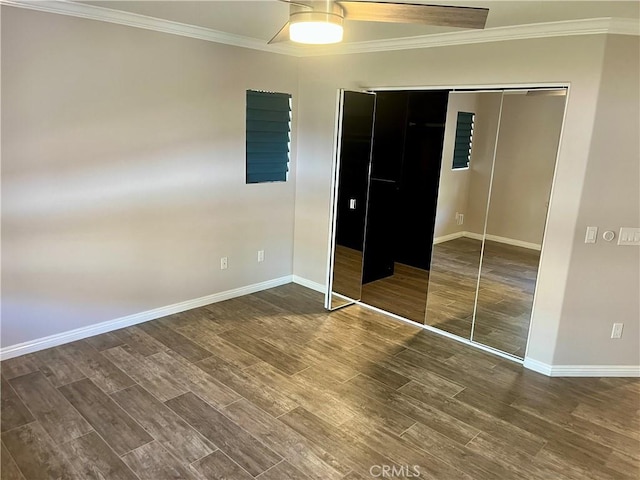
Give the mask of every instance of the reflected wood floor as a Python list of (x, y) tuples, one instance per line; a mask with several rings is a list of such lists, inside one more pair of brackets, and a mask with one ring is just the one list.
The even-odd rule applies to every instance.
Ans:
[(427, 293), (429, 282), (429, 272), (425, 270), (395, 262), (393, 275), (362, 285), (362, 302), (422, 324), (425, 323), (425, 314), (427, 302)]
[(534, 294), (540, 258), (540, 251), (489, 241), (485, 241), (478, 295), (473, 340), (515, 355), (524, 358), (532, 311)]
[[(473, 314), (477, 288), (482, 242), (472, 238), (461, 238), (434, 245), (430, 272), (395, 262), (394, 275), (362, 285), (361, 298), (362, 302), (420, 323), (424, 323), (467, 339), (471, 336)], [(527, 341), (540, 253), (536, 251), (486, 240), (481, 280), (479, 284), (478, 306), (473, 340), (523, 358)], [(344, 249), (340, 253), (340, 268), (335, 277), (349, 279), (340, 286), (357, 284), (359, 269), (353, 269), (361, 255)], [(351, 287), (352, 298), (357, 298), (357, 292)]]
[(470, 338), (476, 291), (478, 286), (478, 301), (473, 340), (523, 358), (526, 346), (540, 255), (538, 251), (486, 240), (482, 264), (482, 270), (479, 285), (478, 278), (482, 241), (468, 238), (461, 238), (434, 245), (431, 271), (429, 273), (429, 292), (426, 319), (425, 323), (465, 338)]
[(330, 313), (323, 310), (321, 294), (290, 284), (1, 362), (2, 480), (85, 479), (164, 479), (357, 480), (380, 477), (382, 466), (395, 466), (401, 478), (450, 479), (637, 479), (640, 472), (640, 383), (639, 379), (607, 378), (560, 379), (541, 376), (510, 362), (355, 305)]
[(335, 247), (333, 271), (333, 282), (332, 287), (333, 291), (351, 299), (360, 299), (361, 293), (362, 269), (363, 256), (362, 252), (345, 246), (336, 244)]

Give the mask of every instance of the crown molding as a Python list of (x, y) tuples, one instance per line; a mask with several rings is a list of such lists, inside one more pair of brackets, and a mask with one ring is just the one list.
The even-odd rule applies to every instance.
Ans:
[(614, 34), (637, 36), (640, 36), (640, 22), (633, 19), (621, 18), (611, 18), (610, 20), (609, 33)]
[(473, 44), (494, 42), (541, 38), (614, 33), (628, 35), (640, 35), (640, 25), (632, 19), (597, 18), (592, 19), (552, 22), (475, 30), (468, 30), (456, 32), (382, 40), (359, 42), (341, 45), (318, 47), (308, 51), (305, 56), (348, 54), (426, 48)]
[(351, 54), (451, 46), (515, 40), (582, 35), (607, 34), (633, 35), (640, 36), (640, 23), (634, 19), (618, 18), (603, 18), (563, 21), (493, 28), (478, 30), (468, 30), (438, 34), (350, 43), (328, 46), (304, 46), (282, 43), (269, 45), (263, 40), (232, 34), (211, 29), (88, 4), (77, 3), (66, 0), (0, 0), (0, 4), (10, 6), (100, 21), (123, 25), (256, 50), (299, 57)]
[(100, 21), (139, 28), (191, 38), (229, 45), (287, 55), (296, 55), (297, 47), (292, 45), (284, 44), (276, 44), (268, 45), (265, 41), (249, 37), (219, 31), (203, 27), (196, 26), (103, 7), (64, 0), (0, 0), (0, 4), (15, 7)]

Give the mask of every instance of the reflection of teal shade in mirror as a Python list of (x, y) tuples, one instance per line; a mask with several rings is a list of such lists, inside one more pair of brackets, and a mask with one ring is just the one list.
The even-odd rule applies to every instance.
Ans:
[[(438, 329), (469, 340), (471, 335), (482, 246), (494, 154), (500, 113), (502, 92), (451, 92), (449, 100), (443, 149), (443, 167), (440, 174), (434, 241), (429, 282), (425, 323)], [(474, 142), (470, 168), (459, 170), (448, 168), (459, 143), (459, 119), (461, 112), (474, 121)], [(468, 143), (465, 147), (465, 155), (469, 148)]]

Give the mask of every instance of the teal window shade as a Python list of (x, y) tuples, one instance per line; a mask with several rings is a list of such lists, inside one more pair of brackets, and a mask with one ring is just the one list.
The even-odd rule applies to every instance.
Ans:
[(288, 172), (291, 118), (291, 94), (247, 90), (246, 95), (246, 183), (254, 183), (286, 181)]
[(475, 113), (466, 112), (458, 112), (453, 160), (453, 169), (459, 169), (468, 168), (470, 164), (470, 158), (472, 145), (474, 122)]

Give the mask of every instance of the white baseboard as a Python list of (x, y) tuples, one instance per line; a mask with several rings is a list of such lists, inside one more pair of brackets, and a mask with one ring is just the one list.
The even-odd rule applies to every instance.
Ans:
[(527, 357), (525, 357), (523, 364), (524, 367), (528, 369), (547, 376), (551, 376), (552, 370), (552, 366)]
[(293, 278), (290, 274), (282, 277), (206, 296), (142, 312), (88, 326), (10, 346), (0, 349), (0, 360), (4, 360), (53, 347), (63, 344), (130, 326), (156, 319), (195, 308), (268, 289), (292, 282)]
[(524, 363), (524, 367), (542, 374), (552, 377), (640, 377), (640, 366), (636, 365), (549, 365), (530, 358), (525, 358)]
[(295, 283), (316, 291), (322, 293), (326, 293), (326, 285), (313, 281), (307, 279), (293, 274), (292, 279), (293, 283)]

